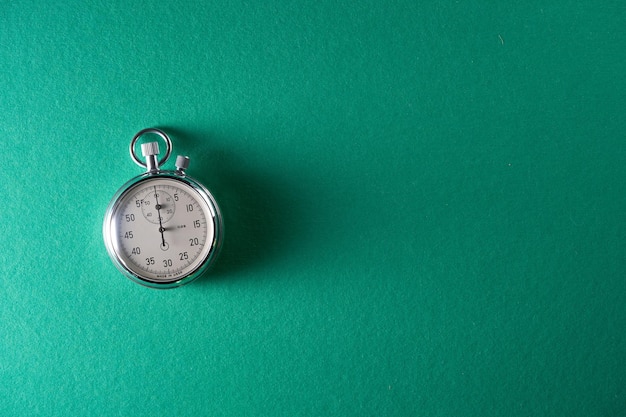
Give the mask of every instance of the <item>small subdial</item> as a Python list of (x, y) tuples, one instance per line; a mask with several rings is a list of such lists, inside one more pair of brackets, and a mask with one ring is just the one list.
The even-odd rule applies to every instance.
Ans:
[(169, 194), (161, 190), (152, 191), (148, 192), (141, 201), (141, 208), (144, 218), (148, 221), (155, 224), (165, 223), (173, 217), (176, 209), (174, 198)]

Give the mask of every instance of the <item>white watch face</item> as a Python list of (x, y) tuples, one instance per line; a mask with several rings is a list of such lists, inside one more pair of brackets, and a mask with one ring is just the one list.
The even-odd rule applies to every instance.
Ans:
[(155, 178), (141, 181), (129, 188), (120, 198), (114, 206), (111, 218), (110, 231), (113, 249), (120, 263), (134, 274), (145, 280), (157, 283), (175, 282), (193, 273), (204, 263), (213, 247), (215, 234), (214, 210), (198, 191), (186, 183), (170, 178)]

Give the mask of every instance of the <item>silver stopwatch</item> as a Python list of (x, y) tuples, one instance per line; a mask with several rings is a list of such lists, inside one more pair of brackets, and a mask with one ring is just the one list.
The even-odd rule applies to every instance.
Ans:
[[(159, 169), (171, 155), (172, 143), (168, 135), (159, 129), (149, 128), (138, 132), (132, 140), (130, 146), (131, 157), (137, 164), (146, 168), (146, 172), (131, 179), (119, 189), (112, 199), (106, 211), (103, 227), (104, 242), (109, 255), (118, 269), (133, 281), (154, 288), (170, 288), (186, 284), (197, 278), (213, 264), (220, 249), (223, 237), (223, 223), (220, 211), (214, 198), (207, 188), (186, 174), (190, 158), (179, 155), (176, 161), (176, 170), (170, 171)], [(135, 146), (139, 138), (146, 134), (156, 134), (164, 140), (167, 148), (164, 156), (159, 160), (159, 142), (149, 142), (141, 145), (144, 163), (135, 154)]]

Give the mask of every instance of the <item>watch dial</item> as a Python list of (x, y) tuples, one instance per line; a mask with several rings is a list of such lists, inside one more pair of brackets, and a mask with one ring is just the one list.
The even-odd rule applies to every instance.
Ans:
[(123, 194), (114, 208), (112, 219), (111, 230), (114, 249), (121, 263), (134, 274), (145, 280), (164, 283), (177, 281), (194, 272), (204, 263), (212, 249), (215, 235), (214, 210), (198, 191), (186, 183), (172, 178), (146, 179), (134, 185)]

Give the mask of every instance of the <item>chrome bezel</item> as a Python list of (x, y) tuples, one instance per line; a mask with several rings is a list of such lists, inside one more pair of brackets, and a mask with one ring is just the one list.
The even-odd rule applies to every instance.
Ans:
[[(162, 289), (173, 288), (190, 283), (198, 278), (213, 265), (221, 249), (223, 238), (223, 222), (221, 213), (215, 199), (208, 189), (194, 179), (186, 175), (182, 175), (177, 171), (159, 171), (157, 172), (147, 172), (133, 178), (124, 184), (116, 193), (109, 204), (105, 214), (103, 225), (103, 237), (108, 254), (117, 268), (126, 276), (135, 282), (148, 287)], [(155, 179), (169, 179), (183, 183), (195, 190), (206, 205), (212, 217), (214, 230), (213, 238), (210, 249), (200, 264), (189, 273), (171, 280), (155, 280), (142, 274), (126, 264), (118, 253), (114, 242), (113, 229), (114, 218), (119, 205), (130, 190), (139, 183)]]

